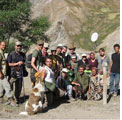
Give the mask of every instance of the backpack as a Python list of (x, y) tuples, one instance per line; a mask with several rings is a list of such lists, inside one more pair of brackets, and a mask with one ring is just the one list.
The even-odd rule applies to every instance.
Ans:
[[(25, 64), (27, 68), (32, 68), (31, 64), (32, 54), (33, 53), (29, 54), (26, 58)], [(39, 59), (40, 59), (41, 56), (39, 56), (39, 51), (38, 53), (38, 57), (37, 56), (36, 60)], [(37, 50), (36, 49), (36, 51), (37, 51)]]
[(27, 68), (32, 68), (31, 64), (32, 54), (33, 53), (29, 54), (26, 58), (25, 64)]

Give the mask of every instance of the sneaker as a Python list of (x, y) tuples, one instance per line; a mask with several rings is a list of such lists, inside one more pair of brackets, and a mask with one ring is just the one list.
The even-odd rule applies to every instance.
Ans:
[(114, 93), (113, 96), (116, 97), (117, 97), (117, 93)]
[(69, 97), (69, 101), (72, 102), (70, 101), (75, 101), (77, 100), (72, 97)]

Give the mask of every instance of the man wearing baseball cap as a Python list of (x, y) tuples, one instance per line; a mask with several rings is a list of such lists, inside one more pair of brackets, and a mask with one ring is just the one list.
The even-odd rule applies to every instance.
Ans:
[(15, 95), (17, 103), (18, 105), (20, 102), (20, 96), (22, 88), (23, 76), (25, 64), (25, 60), (26, 56), (25, 55), (21, 50), (22, 50), (22, 43), (19, 41), (18, 40), (15, 44), (15, 50), (11, 52), (8, 56), (8, 63), (11, 70), (10, 71), (10, 83), (13, 89), (13, 85), (15, 85)]
[(43, 59), (41, 60), (43, 60), (43, 64), (45, 64), (45, 59), (48, 55), (49, 44), (48, 43), (44, 43), (44, 45), (42, 51), (42, 55)]
[(31, 66), (32, 66), (31, 71), (31, 77), (32, 87), (36, 86), (35, 85), (35, 76), (34, 76), (36, 72), (40, 71), (39, 70), (39, 68), (38, 70), (39, 66), (42, 66), (42, 61), (43, 63), (42, 58), (42, 51), (44, 43), (43, 40), (39, 40), (38, 39), (36, 48), (32, 53)]

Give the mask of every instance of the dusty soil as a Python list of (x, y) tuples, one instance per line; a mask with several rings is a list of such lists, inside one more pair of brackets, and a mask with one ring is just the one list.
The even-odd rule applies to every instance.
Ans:
[[(43, 113), (37, 114), (38, 115), (28, 116), (24, 116), (18, 114), (23, 111), (24, 111), (24, 108), (25, 102), (23, 103), (18, 107), (13, 106), (9, 106), (3, 105), (5, 104), (0, 105), (0, 119), (6, 118), (7, 119), (120, 119), (120, 96), (116, 96), (118, 97), (112, 97), (107, 105), (103, 105), (103, 101), (85, 101), (79, 100), (70, 102), (62, 100), (56, 101), (54, 108), (52, 108), (48, 110)], [(25, 82), (25, 87), (26, 95), (28, 95), (30, 90), (31, 90), (31, 85), (30, 80), (26, 78), (24, 84)]]

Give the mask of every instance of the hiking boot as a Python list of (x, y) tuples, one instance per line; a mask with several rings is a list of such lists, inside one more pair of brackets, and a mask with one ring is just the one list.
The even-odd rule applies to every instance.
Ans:
[(87, 100), (87, 95), (86, 94), (82, 94), (81, 97), (82, 100)]

